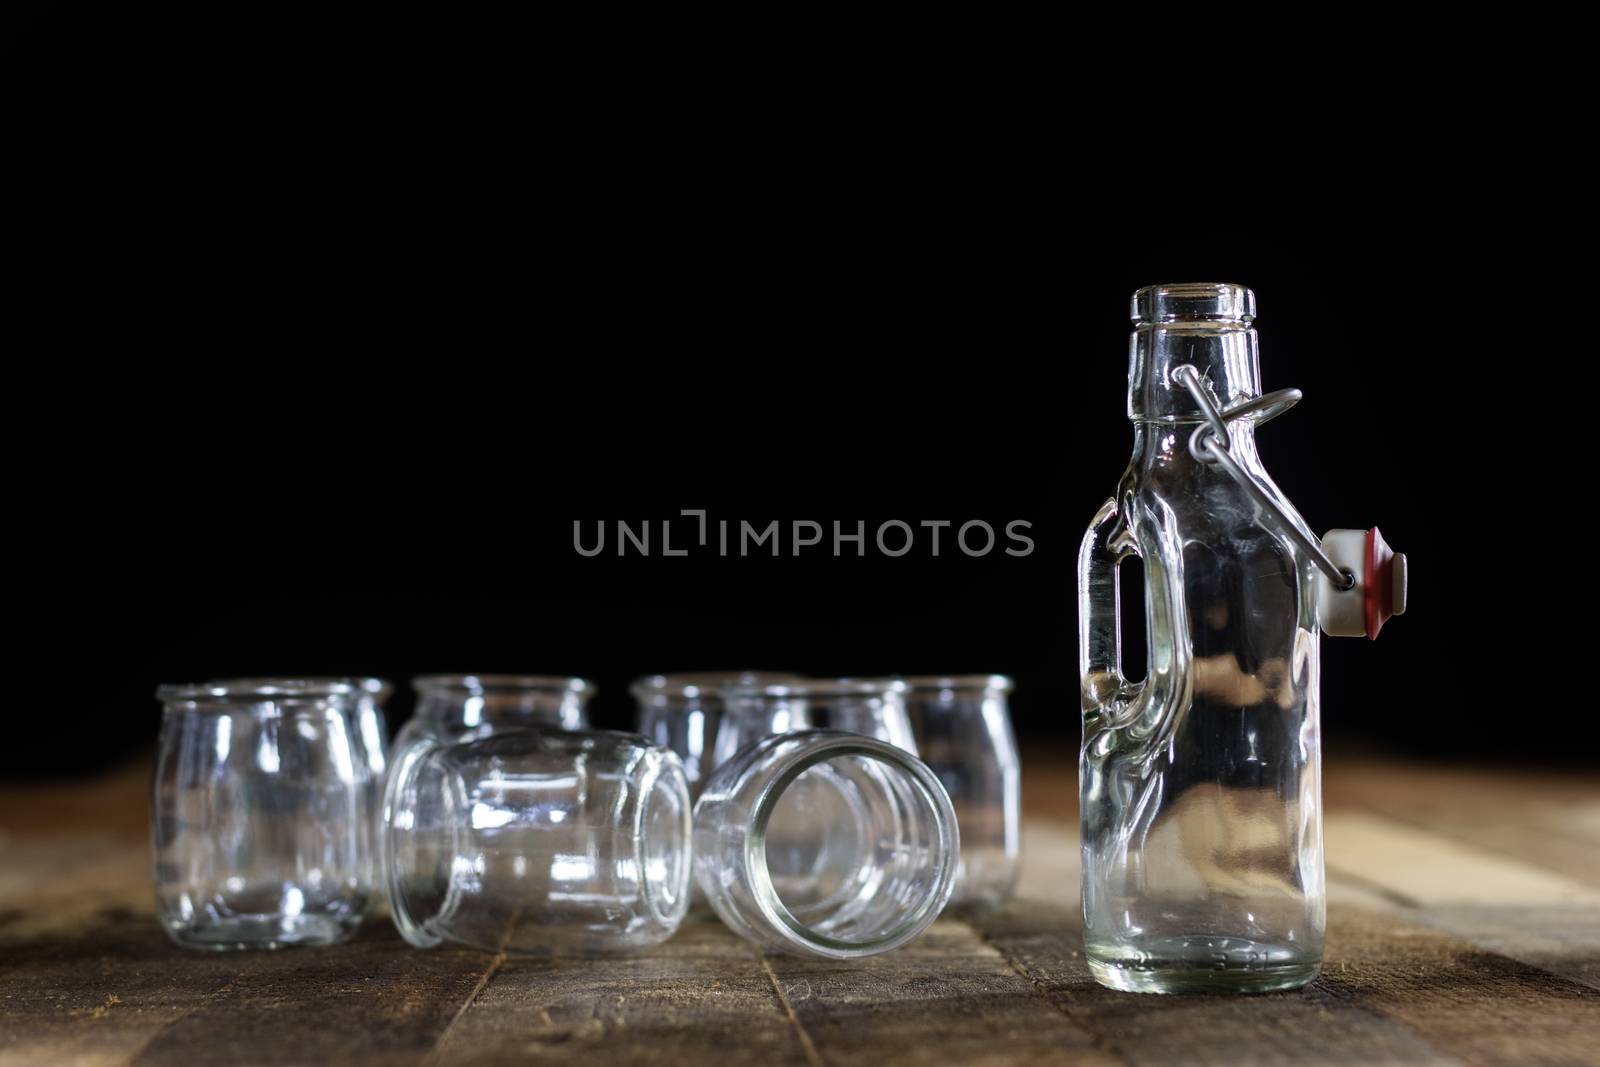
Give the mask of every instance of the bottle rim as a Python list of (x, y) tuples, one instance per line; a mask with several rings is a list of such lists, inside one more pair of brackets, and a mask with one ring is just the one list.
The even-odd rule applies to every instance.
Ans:
[(1161, 326), (1177, 323), (1234, 323), (1247, 326), (1256, 318), (1256, 305), (1254, 293), (1245, 286), (1233, 283), (1208, 283), (1168, 283), (1142, 287), (1133, 294), (1130, 305), (1131, 321), (1140, 326)]

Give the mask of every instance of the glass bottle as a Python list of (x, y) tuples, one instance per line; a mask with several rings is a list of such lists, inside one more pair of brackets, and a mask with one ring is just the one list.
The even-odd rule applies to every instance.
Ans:
[[(1310, 560), (1222, 467), (1198, 461), (1189, 443), (1205, 416), (1184, 381), (1190, 366), (1224, 409), (1261, 396), (1252, 293), (1240, 286), (1206, 285), (1151, 286), (1134, 295), (1128, 410), (1134, 425), (1133, 457), (1113, 497), (1102, 506), (1083, 540), (1079, 560), (1079, 620), (1084, 732), (1080, 764), (1085, 938), (1089, 968), (1100, 983), (1133, 992), (1260, 991), (1303, 986), (1320, 971), (1325, 907), (1321, 827), (1316, 572)], [(1118, 563), (1134, 554), (1144, 567), (1148, 662), (1143, 680), (1130, 683), (1121, 672)], [(1314, 538), (1263, 468), (1254, 439), (1255, 414), (1229, 419), (1227, 449), (1307, 538)]]
[(485, 736), (508, 728), (547, 727), (574, 730), (588, 727), (587, 704), (596, 691), (593, 682), (574, 677), (486, 674), (482, 675), (430, 675), (413, 678), (412, 685), (418, 696), (415, 714), (402, 728), (392, 749), (396, 755), (419, 737), (450, 739)]
[[(716, 913), (734, 932), (770, 950), (829, 959), (859, 959), (901, 946), (932, 924), (950, 898), (959, 854), (959, 835), (948, 795), (928, 767), (901, 747), (858, 734), (827, 730), (804, 730), (773, 735), (746, 747), (713, 773), (694, 809), (694, 873), (699, 886)], [(810, 862), (795, 864), (796, 855), (810, 856)]]
[(690, 803), (680, 762), (674, 754), (634, 734), (546, 729), (517, 729), (464, 742), (422, 737), (399, 753), (385, 803), (384, 849), (390, 912), (405, 939), (420, 948), (449, 941), (492, 952), (546, 955), (595, 955), (637, 950), (663, 941), (675, 931), (688, 906)]
[(221, 949), (333, 943), (347, 939), (358, 927), (372, 887), (372, 791), (357, 722), (361, 689), (340, 681), (262, 680), (243, 683), (163, 686), (156, 693), (164, 708), (152, 806), (154, 881), (160, 920), (171, 937), (185, 947)]
[(909, 687), (906, 704), (920, 757), (930, 766), (950, 795), (960, 828), (961, 856), (952, 906), (990, 909), (1004, 904), (1012, 895), (1020, 868), (1020, 763), (1008, 707), (1011, 679), (1002, 675), (912, 677), (903, 679)]

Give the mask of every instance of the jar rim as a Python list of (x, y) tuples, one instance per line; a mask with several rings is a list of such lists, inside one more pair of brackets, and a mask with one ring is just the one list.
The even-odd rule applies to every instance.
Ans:
[(164, 703), (191, 701), (255, 701), (277, 699), (317, 699), (333, 697), (349, 697), (365, 691), (364, 683), (369, 679), (327, 678), (261, 678), (224, 679), (195, 683), (163, 684), (156, 689), (155, 697)]
[(724, 695), (740, 697), (766, 696), (775, 697), (880, 696), (906, 693), (910, 688), (902, 678), (837, 678), (833, 679), (801, 679), (790, 682), (742, 685), (737, 683), (723, 687)]
[(575, 694), (593, 694), (597, 688), (591, 680), (574, 676), (553, 676), (510, 674), (433, 674), (412, 677), (410, 684), (418, 692), (441, 690), (481, 693), (495, 691), (568, 692)]
[(912, 692), (920, 692), (944, 690), (977, 691), (999, 690), (1003, 693), (1010, 693), (1014, 688), (1014, 682), (1011, 677), (1001, 674), (975, 674), (971, 675), (934, 675), (902, 677)]
[(746, 670), (719, 672), (684, 672), (648, 675), (635, 679), (629, 686), (629, 693), (638, 700), (656, 696), (680, 696), (689, 697), (717, 695), (730, 686), (755, 686), (777, 684), (791, 684), (805, 680), (802, 676), (791, 672)]
[(366, 693), (383, 698), (393, 692), (393, 683), (384, 678), (376, 676), (301, 676), (292, 678), (273, 676), (249, 676), (233, 678), (211, 679), (206, 685), (245, 689), (254, 688), (343, 683), (357, 688)]
[[(837, 959), (861, 958), (897, 948), (919, 935), (942, 912), (954, 890), (956, 862), (960, 849), (956, 815), (945, 790), (932, 770), (916, 756), (886, 741), (841, 731), (818, 730), (774, 736), (763, 742), (772, 745), (807, 736), (812, 743), (793, 759), (793, 764), (765, 786), (752, 807), (751, 829), (745, 847), (755, 904), (772, 928), (787, 940), (806, 951)], [(804, 772), (821, 763), (847, 756), (864, 757), (901, 768), (909, 777), (935, 814), (942, 844), (949, 859), (942, 870), (936, 890), (911, 911), (899, 923), (879, 937), (852, 941), (831, 937), (800, 922), (778, 895), (764, 857), (766, 828), (779, 799)]]

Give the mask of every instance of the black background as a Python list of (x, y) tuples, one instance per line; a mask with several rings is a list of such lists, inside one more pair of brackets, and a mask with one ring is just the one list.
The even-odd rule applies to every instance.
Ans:
[[(240, 674), (575, 673), (598, 680), (597, 722), (628, 724), (627, 681), (646, 672), (754, 667), (826, 674), (1008, 672), (1018, 681), (1012, 709), (1026, 746), (1077, 738), (1074, 557), (1082, 530), (1127, 463), (1127, 297), (1152, 281), (1239, 281), (1257, 292), (1264, 387), (1299, 386), (1307, 399), (1259, 437), (1266, 467), (1315, 528), (1376, 525), (1412, 561), (1412, 608), (1377, 640), (1323, 640), (1324, 736), (1421, 755), (1586, 759), (1587, 718), (1533, 684), (1536, 619), (1503, 554), (1546, 539), (1528, 530), (1531, 427), (1518, 415), (1488, 429), (1486, 404), (1527, 400), (1507, 349), (1523, 350), (1553, 243), (1519, 187), (1455, 171), (1449, 146), (1394, 125), (1322, 126), (1294, 148), (1149, 130), (1095, 145), (1056, 107), (824, 118), (803, 106), (667, 109), (653, 92), (492, 98), (477, 82), (440, 104), (373, 53), (322, 56), (314, 77), (281, 55), (193, 50), (51, 52), (44, 39), (32, 129), (13, 339), (48, 381), (13, 392), (18, 422), (34, 426), (15, 453), (28, 551), (18, 569), (21, 651), (5, 774), (86, 772), (152, 749), (158, 683)], [(694, 531), (686, 507), (749, 523), (923, 521), (1029, 521), (1036, 551), (1024, 558), (942, 551), (837, 558), (826, 543), (783, 557), (617, 557), (614, 523), (673, 520), (675, 544)], [(573, 522), (610, 525), (607, 554), (585, 559), (573, 550)], [(1556, 746), (1533, 723), (1550, 714), (1576, 719)], [(1137, 575), (1128, 575), (1128, 627), (1138, 628)], [(215, 81), (237, 59), (252, 73)], [(403, 685), (390, 719), (411, 708)]]

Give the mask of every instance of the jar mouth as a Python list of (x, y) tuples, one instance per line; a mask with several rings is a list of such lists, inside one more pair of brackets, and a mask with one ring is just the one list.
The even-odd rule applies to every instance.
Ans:
[(420, 675), (411, 679), (412, 688), (419, 692), (439, 691), (481, 694), (492, 692), (518, 692), (592, 694), (597, 690), (594, 683), (584, 678), (572, 677), (505, 674), (472, 674), (450, 675)]
[[(156, 691), (156, 698), (165, 703), (192, 701), (216, 702), (221, 701), (256, 701), (290, 699), (306, 700), (339, 697), (352, 697), (362, 692), (372, 692), (365, 688), (366, 679), (312, 678), (243, 678), (191, 683), (161, 685)], [(370, 679), (384, 685), (379, 679)]]
[(689, 869), (692, 832), (691, 804), (681, 772), (658, 764), (653, 768), (647, 781), (641, 784), (635, 831), (635, 861), (640, 872), (641, 894), (646, 907), (657, 922), (675, 928), (687, 911), (691, 882)]
[[(755, 903), (773, 930), (804, 953), (840, 960), (867, 957), (897, 948), (921, 934), (943, 910), (953, 892), (960, 845), (954, 811), (935, 774), (920, 760), (892, 744), (860, 735), (831, 731), (807, 731), (817, 743), (763, 789), (754, 806), (745, 855)], [(769, 824), (780, 798), (805, 772), (821, 764), (852, 756), (884, 763), (906, 774), (918, 799), (932, 815), (936, 835), (929, 843), (929, 851), (941, 858), (932, 890), (881, 933), (850, 938), (834, 937), (799, 920), (777, 891), (767, 860), (766, 840)]]
[(314, 676), (298, 678), (258, 677), (215, 679), (204, 684), (209, 686), (245, 689), (259, 689), (273, 687), (314, 685), (342, 683), (356, 688), (381, 700), (386, 699), (393, 691), (393, 684), (387, 680), (376, 676)]
[(723, 687), (724, 695), (744, 698), (765, 696), (780, 697), (883, 696), (906, 693), (909, 687), (904, 680), (897, 678), (869, 679), (840, 678), (836, 679), (809, 679), (763, 684), (733, 684)]
[(997, 674), (984, 675), (953, 675), (907, 676), (902, 679), (913, 693), (945, 691), (951, 690), (961, 692), (993, 692), (1010, 693), (1014, 688), (1014, 681), (1008, 676)]
[(729, 671), (725, 672), (692, 672), (652, 675), (636, 679), (628, 689), (634, 699), (643, 700), (655, 697), (684, 697), (719, 696), (726, 686), (758, 686), (803, 681), (800, 675), (788, 672), (750, 671)]

